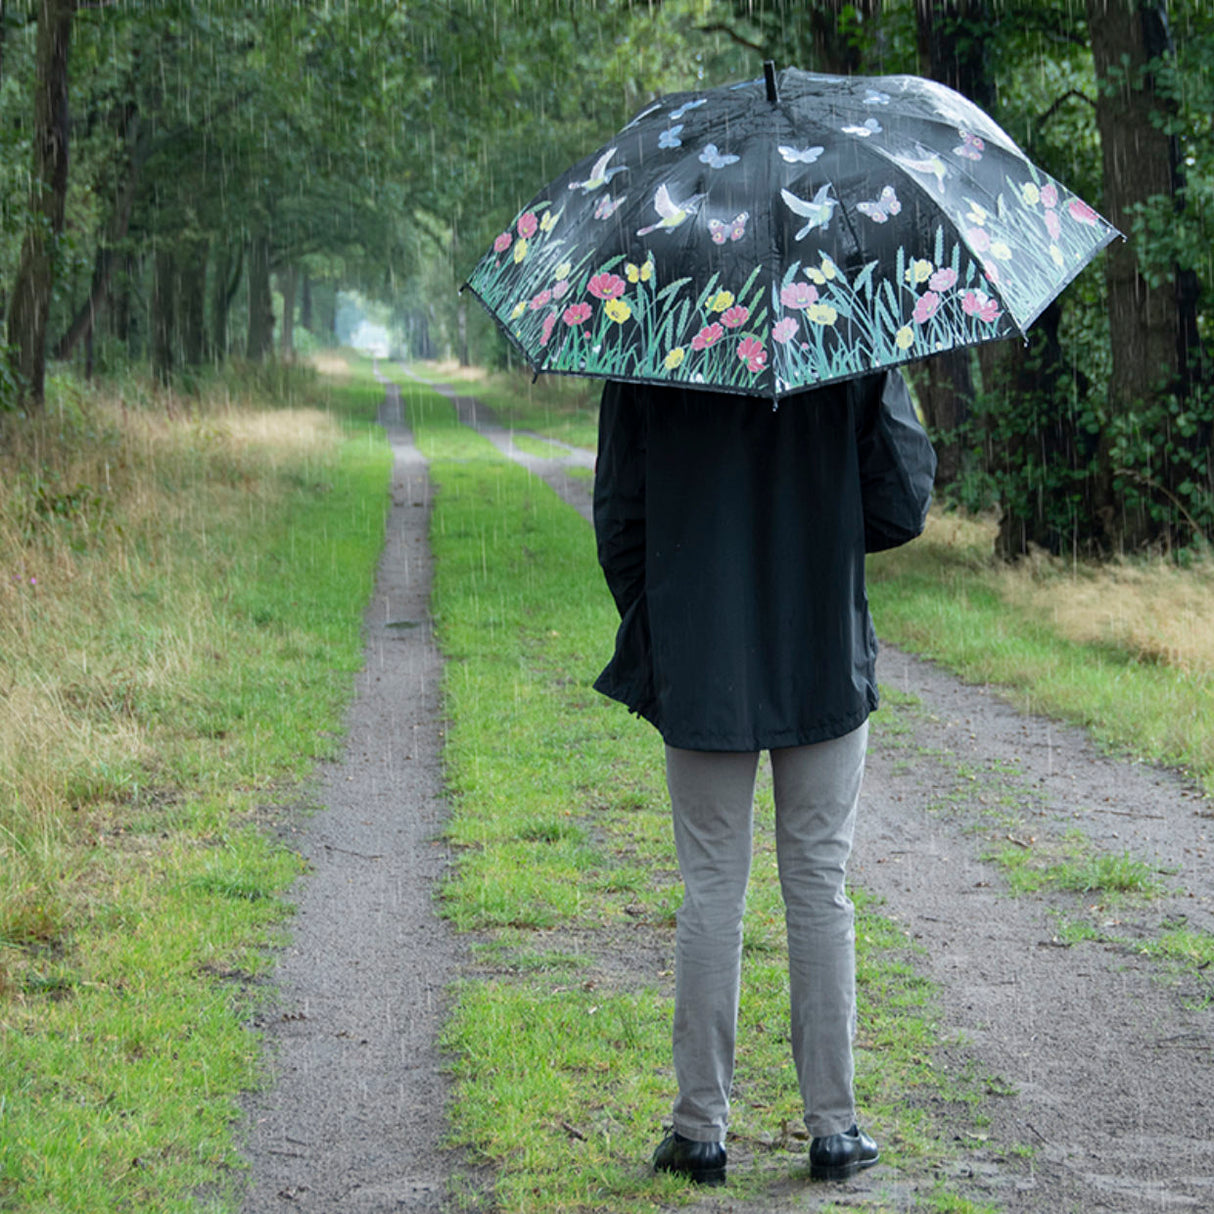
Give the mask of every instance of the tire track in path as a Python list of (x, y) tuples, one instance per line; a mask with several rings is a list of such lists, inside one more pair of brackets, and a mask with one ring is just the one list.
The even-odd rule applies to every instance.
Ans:
[(323, 768), (316, 796), (321, 810), (298, 825), (288, 842), (305, 856), (310, 870), (293, 891), (297, 912), (275, 973), (277, 1004), (260, 1019), (275, 1074), (274, 1087), (246, 1098), (251, 1175), (243, 1214), (297, 1210), (323, 1214), (385, 1214), (389, 1211), (437, 1211), (444, 1208), (454, 1157), (439, 1146), (448, 1087), (437, 1046), (446, 991), (465, 961), (465, 948), (433, 910), (433, 891), (449, 860), (439, 838), (447, 814), (441, 787), (440, 662), (430, 625), (429, 487), (426, 464), (406, 428), (399, 388), (383, 380), (387, 396), (379, 414), (393, 451), (392, 500), (375, 592), (365, 618), (365, 666), (357, 677), (343, 758)]

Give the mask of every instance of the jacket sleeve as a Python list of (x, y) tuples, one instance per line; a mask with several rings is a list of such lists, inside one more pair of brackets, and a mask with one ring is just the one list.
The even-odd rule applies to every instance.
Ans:
[(598, 558), (621, 618), (643, 593), (645, 578), (645, 411), (635, 386), (609, 381), (605, 386), (600, 407), (598, 449), (594, 487), (594, 519)]
[(907, 386), (900, 372), (893, 370), (854, 382), (853, 389), (857, 395), (857, 441), (863, 510), (866, 552), (875, 552), (902, 545), (922, 533), (931, 501), (936, 462), (935, 452), (916, 414)]

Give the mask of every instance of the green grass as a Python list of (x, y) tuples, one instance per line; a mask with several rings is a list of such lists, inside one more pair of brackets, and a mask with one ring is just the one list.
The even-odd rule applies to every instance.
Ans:
[[(531, 374), (523, 371), (493, 373), (468, 382), (458, 379), (458, 369), (450, 368), (445, 380), (459, 387), (460, 391), (476, 397), (491, 408), (503, 425), (519, 430), (525, 430), (575, 446), (593, 449), (597, 446), (597, 417), (603, 382), (570, 376), (545, 375), (536, 380)], [(444, 382), (444, 367), (425, 363), (413, 366), (415, 371), (434, 382)]]
[(1000, 849), (987, 856), (1003, 869), (1012, 893), (1022, 893), (1050, 889), (1077, 893), (1132, 894), (1148, 897), (1160, 896), (1164, 891), (1158, 872), (1149, 865), (1125, 852), (1118, 854), (1096, 854), (1081, 842), (1072, 838), (1068, 849), (1072, 854), (1059, 858), (1052, 856), (1048, 847), (1041, 856), (1034, 847), (1014, 846)]
[[(383, 391), (358, 382), (325, 394), (314, 384), (299, 403), (332, 409), (342, 421), (335, 443), (261, 456), (256, 442), (228, 440), (244, 415), (208, 412), (156, 425), (144, 453), (86, 398), (61, 415), (55, 458), (80, 468), (79, 442), (113, 457), (110, 512), (86, 534), (66, 515), (27, 549), (26, 561), (40, 561), (39, 597), (0, 636), (0, 669), (14, 697), (45, 696), (41, 722), (59, 741), (32, 755), (7, 719), (0, 731), (5, 753), (0, 845), (0, 1210), (60, 1212), (230, 1210), (236, 1206), (238, 1095), (261, 1081), (260, 1044), (248, 1027), (269, 944), (279, 941), (288, 912), (282, 894), (303, 869), (299, 856), (271, 841), (263, 827), (320, 759), (335, 754), (354, 672), (362, 662), (361, 620), (382, 542), (390, 452), (367, 421)], [(21, 534), (0, 520), (0, 538), (15, 543)], [(289, 431), (293, 414), (270, 419)]]
[(528, 455), (544, 459), (558, 459), (568, 454), (566, 449), (549, 442), (532, 438), (524, 434), (514, 433), (512, 441), (517, 448)]
[(1113, 749), (1187, 770), (1214, 795), (1214, 697), (1208, 676), (1157, 662), (1146, 662), (1135, 652), (1110, 644), (1081, 643), (1059, 636), (1046, 616), (1011, 609), (995, 587), (990, 554), (921, 542), (869, 559), (870, 602), (878, 633), (893, 643), (942, 663), (968, 681), (997, 683), (1011, 691), (1013, 701), (1027, 711), (1041, 712), (1085, 726), (1098, 741)]
[[(457, 423), (448, 402), (424, 388), (405, 386), (410, 425), (429, 464), (435, 499), (431, 535), (436, 564), (432, 606), (445, 659), (446, 775), (453, 808), (446, 834), (458, 853), (453, 875), (442, 892), (443, 911), (462, 929), (488, 936), (476, 956), (484, 977), (463, 983), (443, 1041), (456, 1060), (450, 1137), (498, 1166), (497, 1200), (502, 1210), (642, 1210), (687, 1196), (677, 1179), (653, 1176), (646, 1165), (674, 1096), (669, 1057), (674, 912), (680, 897), (664, 784), (660, 740), (650, 727), (594, 693), (589, 685), (609, 655), (617, 618), (595, 562), (592, 533), (581, 519), (538, 482)], [(948, 1154), (926, 1110), (932, 1098), (964, 1103), (975, 1092), (976, 1076), (943, 1074), (931, 1065), (938, 1039), (932, 987), (919, 975), (905, 932), (857, 893), (861, 1029), (857, 1044), (858, 1093), (866, 1122), (880, 1137), (889, 1166), (921, 1175)], [(741, 1199), (804, 1167), (805, 1140), (795, 1135), (801, 1115), (787, 1042), (786, 957), (771, 830), (760, 830), (745, 929), (743, 1003), (732, 1132), (735, 1149), (753, 1156), (750, 1166), (731, 1168), (731, 1190)], [(758, 802), (759, 821), (771, 824), (769, 776), (763, 775)]]

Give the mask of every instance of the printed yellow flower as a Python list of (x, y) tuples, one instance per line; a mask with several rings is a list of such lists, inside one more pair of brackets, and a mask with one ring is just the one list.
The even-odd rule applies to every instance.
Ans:
[(905, 271), (905, 278), (908, 284), (914, 286), (920, 285), (929, 279), (934, 269), (933, 263), (925, 259), (914, 259)]
[(1055, 244), (1051, 244), (1049, 251), (1053, 260), (1058, 267), (1062, 268), (1065, 263), (1065, 258), (1060, 248)]
[(994, 257), (1004, 261), (1009, 261), (1012, 257), (1012, 251), (1008, 245), (1002, 241), (997, 240), (992, 242), (990, 249), (990, 253)]
[(618, 323), (624, 323), (631, 315), (631, 308), (623, 299), (611, 299), (605, 303), (604, 308), (609, 318)]
[(555, 227), (560, 214), (550, 210), (545, 212), (540, 221), (540, 230), (546, 233), (551, 231)]
[(1026, 182), (1021, 188), (1021, 193), (1023, 200), (1026, 205), (1036, 205), (1040, 200), (1040, 192), (1036, 184), (1032, 182)]
[(732, 306), (735, 301), (735, 297), (731, 292), (722, 290), (713, 298), (709, 305), (709, 310), (713, 312), (723, 312)]
[(527, 255), (528, 247), (528, 242), (524, 239), (519, 239), (515, 244), (514, 248), (513, 259), (516, 264), (521, 263)]
[(554, 273), (556, 280), (560, 281), (566, 279), (571, 271), (572, 267), (571, 262), (565, 261), (556, 267)]
[(898, 348), (902, 350), (908, 349), (913, 345), (914, 339), (914, 333), (911, 326), (904, 326), (899, 329), (895, 335), (895, 343)]
[(663, 364), (665, 369), (669, 370), (673, 370), (679, 367), (684, 360), (685, 355), (685, 351), (683, 347), (675, 347), (666, 354)]
[(808, 278), (817, 285), (825, 285), (827, 278), (823, 271), (819, 268), (810, 266), (805, 268), (805, 272)]
[(516, 319), (526, 311), (527, 307), (527, 301), (524, 300), (517, 303), (510, 314), (510, 319)]
[(806, 311), (806, 315), (811, 322), (821, 325), (833, 325), (837, 319), (838, 314), (835, 308), (827, 304), (813, 304)]

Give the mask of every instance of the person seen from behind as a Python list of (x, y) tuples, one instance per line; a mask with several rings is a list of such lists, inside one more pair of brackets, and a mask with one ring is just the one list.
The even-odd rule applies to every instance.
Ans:
[(845, 889), (867, 746), (868, 716), (877, 707), (876, 642), (865, 591), (864, 554), (905, 543), (922, 532), (930, 502), (936, 458), (899, 372), (890, 371), (785, 397), (775, 409), (761, 400), (692, 388), (608, 382), (602, 397), (593, 513), (599, 561), (621, 617), (613, 657), (594, 686), (655, 725), (663, 739), (674, 836), (684, 896), (677, 918), (673, 1063), (677, 1086), (671, 1130), (656, 1149), (653, 1167), (711, 1185), (725, 1183), (727, 1130), (740, 992), (743, 914), (752, 853), (754, 787), (760, 752), (769, 751), (773, 782), (777, 855), (788, 937), (792, 1052), (810, 1141), (809, 1166), (814, 1179), (842, 1180), (879, 1161), (878, 1145), (856, 1123), (852, 1043), (856, 1023), (854, 911)]

